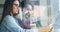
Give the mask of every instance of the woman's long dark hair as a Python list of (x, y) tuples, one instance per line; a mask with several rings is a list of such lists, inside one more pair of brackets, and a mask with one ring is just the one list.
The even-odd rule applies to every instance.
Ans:
[[(1, 17), (0, 26), (2, 22), (2, 21), (6, 15), (10, 15), (10, 11), (11, 11), (13, 7), (13, 2), (16, 0), (5, 0), (4, 7), (3, 8), (2, 19)], [(20, 4), (20, 0), (18, 0), (19, 2)]]

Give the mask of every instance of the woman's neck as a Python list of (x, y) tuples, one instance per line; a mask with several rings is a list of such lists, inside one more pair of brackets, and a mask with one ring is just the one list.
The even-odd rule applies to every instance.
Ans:
[(14, 13), (10, 12), (11, 16), (13, 16), (13, 14)]

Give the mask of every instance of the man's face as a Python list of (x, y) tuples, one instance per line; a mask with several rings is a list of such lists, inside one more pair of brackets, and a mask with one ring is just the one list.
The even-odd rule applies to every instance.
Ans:
[(28, 11), (32, 11), (32, 6), (29, 4), (26, 5), (26, 10)]
[(28, 4), (27, 3), (25, 10), (25, 16), (30, 17), (30, 11), (32, 11), (32, 6)]

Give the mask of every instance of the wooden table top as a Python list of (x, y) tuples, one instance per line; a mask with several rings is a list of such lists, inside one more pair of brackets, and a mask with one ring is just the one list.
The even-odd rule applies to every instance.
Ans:
[(38, 32), (50, 32), (50, 27), (48, 26), (44, 26), (46, 27), (42, 27), (38, 29)]

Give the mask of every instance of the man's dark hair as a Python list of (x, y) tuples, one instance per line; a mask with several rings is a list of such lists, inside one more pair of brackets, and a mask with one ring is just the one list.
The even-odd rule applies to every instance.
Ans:
[(21, 3), (22, 10), (23, 12), (23, 8), (28, 4), (29, 4), (33, 7), (31, 8), (34, 9), (34, 4), (30, 3), (32, 2), (28, 0), (23, 0)]

